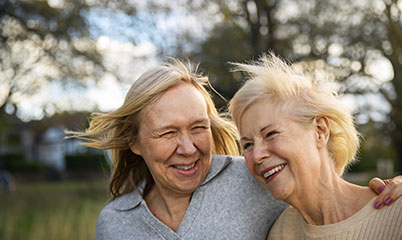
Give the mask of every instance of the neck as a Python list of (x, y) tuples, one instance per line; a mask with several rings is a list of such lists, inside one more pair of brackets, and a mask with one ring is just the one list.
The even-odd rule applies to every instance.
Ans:
[(183, 194), (177, 193), (165, 193), (159, 189), (155, 184), (147, 196), (144, 197), (148, 207), (154, 216), (174, 231), (177, 231), (190, 203), (191, 198), (192, 194), (184, 193)]
[(347, 182), (344, 180), (334, 172), (331, 174), (323, 175), (319, 177), (317, 181), (309, 182), (309, 184), (299, 184), (302, 186), (306, 186), (288, 199), (287, 202), (297, 209), (302, 215), (304, 219), (308, 224), (315, 225), (322, 225), (336, 223), (341, 221), (353, 215), (366, 205), (369, 200), (376, 196), (369, 188), (360, 186)]

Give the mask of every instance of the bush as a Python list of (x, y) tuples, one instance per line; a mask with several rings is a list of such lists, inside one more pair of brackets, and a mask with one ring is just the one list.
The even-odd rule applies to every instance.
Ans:
[(82, 171), (80, 170), (89, 171), (99, 171), (110, 170), (110, 167), (104, 155), (100, 154), (96, 154), (86, 153), (85, 154), (71, 155), (67, 155), (65, 158), (66, 166), (66, 170), (69, 171)]
[(396, 159), (396, 155), (391, 145), (379, 142), (374, 145), (368, 147), (367, 145), (363, 143), (358, 157), (358, 161), (351, 166), (349, 172), (355, 172), (376, 171), (377, 169), (377, 162), (382, 159), (389, 159), (393, 160)]
[(44, 164), (37, 161), (27, 161), (22, 154), (6, 154), (0, 156), (0, 168), (2, 168), (11, 172), (42, 172), (48, 170), (49, 168), (48, 166)]

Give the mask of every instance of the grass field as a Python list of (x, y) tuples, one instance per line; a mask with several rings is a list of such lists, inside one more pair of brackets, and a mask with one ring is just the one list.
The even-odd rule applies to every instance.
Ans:
[(106, 180), (83, 182), (53, 182), (19, 183), (15, 192), (0, 192), (0, 239), (5, 240), (24, 240), (28, 239), (33, 240), (67, 240), (94, 239), (95, 229), (97, 217), (100, 211), (108, 200)]

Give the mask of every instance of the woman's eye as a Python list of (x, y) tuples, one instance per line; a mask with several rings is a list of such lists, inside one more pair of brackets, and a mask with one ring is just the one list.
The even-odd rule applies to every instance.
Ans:
[(173, 131), (169, 131), (165, 132), (159, 135), (162, 137), (167, 137), (172, 136), (176, 133)]
[(202, 125), (197, 126), (193, 127), (193, 130), (198, 131), (205, 130), (209, 127)]
[(280, 132), (275, 131), (271, 131), (269, 132), (265, 135), (265, 138), (270, 138), (274, 136)]
[(252, 145), (252, 143), (247, 143), (243, 144), (242, 148), (243, 146), (243, 151), (247, 152), (248, 151), (249, 151)]

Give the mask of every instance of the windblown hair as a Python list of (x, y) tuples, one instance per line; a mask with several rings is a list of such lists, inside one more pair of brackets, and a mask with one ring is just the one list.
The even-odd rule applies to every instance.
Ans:
[(239, 128), (242, 116), (249, 106), (262, 99), (265, 101), (271, 101), (278, 105), (296, 121), (307, 124), (312, 124), (315, 118), (321, 116), (325, 117), (329, 120), (330, 128), (330, 135), (328, 145), (329, 152), (334, 162), (336, 171), (340, 176), (344, 171), (346, 166), (351, 163), (354, 159), (360, 144), (360, 136), (355, 127), (353, 117), (348, 109), (341, 103), (334, 84), (323, 75), (317, 72), (313, 74), (306, 74), (293, 68), (282, 60), (271, 53), (261, 57), (258, 61), (247, 64), (234, 63), (236, 67), (233, 71), (241, 71), (246, 73), (250, 78), (235, 95), (230, 103), (229, 109), (236, 124)]
[[(231, 155), (239, 155), (239, 150), (237, 144), (238, 134), (235, 125), (224, 114), (217, 111), (210, 95), (206, 89), (208, 87), (214, 91), (207, 77), (197, 74), (197, 68), (193, 69), (192, 65), (189, 62), (188, 67), (177, 59), (171, 59), (171, 62), (150, 70), (141, 75), (133, 84), (127, 94), (123, 105), (114, 111), (105, 114), (97, 113), (92, 114), (89, 128), (84, 132), (76, 132), (68, 131), (69, 137), (78, 138), (85, 141), (81, 145), (99, 149), (108, 149), (112, 151), (113, 167), (109, 191), (113, 199), (119, 197), (136, 189), (144, 197), (148, 194), (154, 183), (152, 176), (142, 157), (133, 153), (130, 149), (138, 134), (140, 123), (140, 113), (145, 107), (154, 102), (169, 89), (183, 83), (191, 84), (197, 88), (203, 95), (207, 104), (207, 109), (210, 121), (213, 140), (212, 149), (212, 154)], [(145, 179), (145, 187), (141, 190), (139, 185)]]

